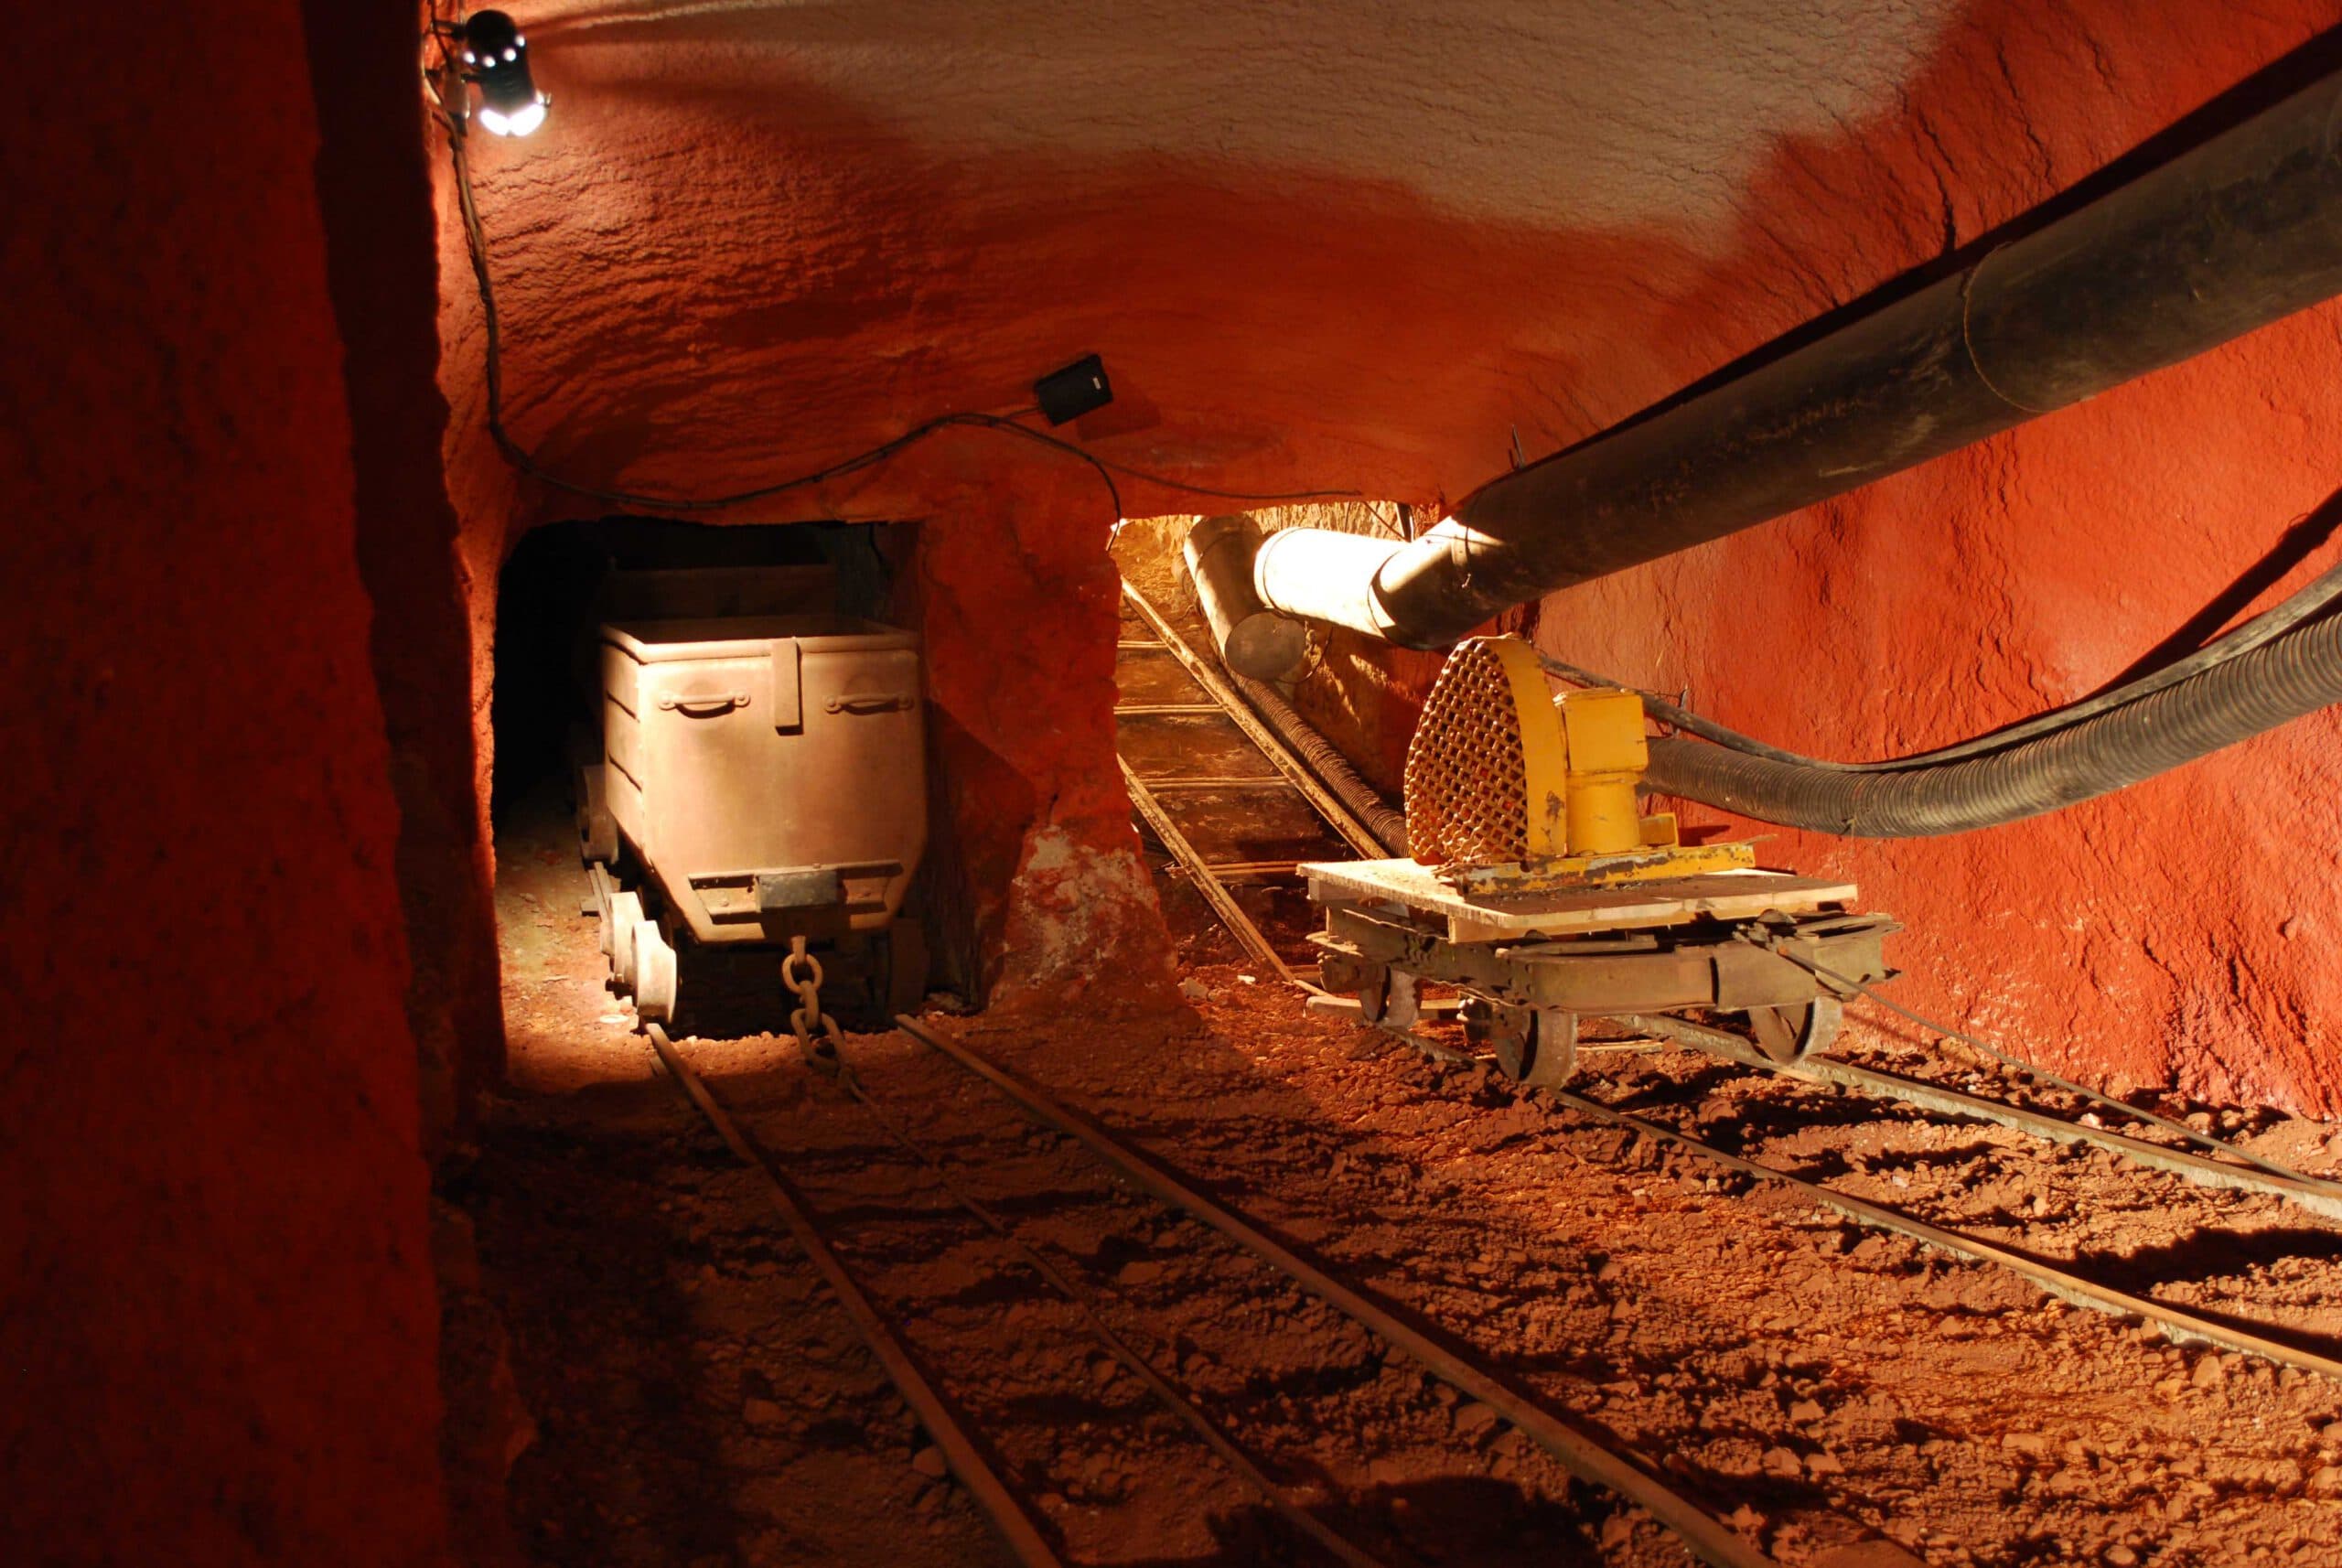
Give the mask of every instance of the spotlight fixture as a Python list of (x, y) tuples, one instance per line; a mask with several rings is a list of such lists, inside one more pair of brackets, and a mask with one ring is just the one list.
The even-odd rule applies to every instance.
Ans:
[(475, 115), (479, 124), (494, 134), (523, 137), (537, 129), (546, 118), (549, 98), (535, 88), (529, 62), (526, 39), (510, 15), (499, 10), (484, 10), (473, 14), (462, 23), (461, 59), (466, 69), (465, 79), (478, 85), (481, 102)]

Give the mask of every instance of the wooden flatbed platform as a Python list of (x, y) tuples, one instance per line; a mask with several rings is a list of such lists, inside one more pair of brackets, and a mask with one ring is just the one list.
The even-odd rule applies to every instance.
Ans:
[(1799, 916), (1854, 900), (1854, 884), (1758, 870), (1736, 871), (1586, 889), (1506, 895), (1466, 895), (1439, 881), (1434, 869), (1406, 858), (1378, 861), (1304, 864), (1297, 869), (1309, 879), (1314, 902), (1393, 904), (1445, 920), (1449, 941), (1470, 942), (1676, 925), (1704, 917), (1724, 920), (1746, 920), (1772, 910)]

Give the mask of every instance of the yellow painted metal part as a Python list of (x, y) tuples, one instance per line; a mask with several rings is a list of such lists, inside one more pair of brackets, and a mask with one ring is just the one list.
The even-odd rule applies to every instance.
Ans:
[(1488, 639), (1488, 650), (1496, 655), (1509, 685), (1518, 725), (1522, 766), (1527, 854), (1531, 859), (1569, 854), (1569, 753), (1564, 719), (1552, 702), (1542, 669), (1532, 646), (1517, 636)]
[(1444, 667), (1410, 749), (1405, 793), (1415, 856), (1452, 884), (1491, 891), (1526, 891), (1659, 880), (1754, 866), (1753, 846), (1746, 842), (1682, 846), (1673, 813), (1639, 814), (1636, 790), (1649, 762), (1640, 696), (1619, 689), (1594, 689), (1552, 695), (1534, 648), (1520, 637), (1466, 639)]
[(1642, 703), (1638, 694), (1623, 690), (1595, 689), (1568, 693), (1553, 705), (1561, 714), (1567, 743), (1566, 810), (1567, 853), (1574, 854), (1615, 854), (1640, 847), (1643, 843), (1635, 789), (1648, 763)]

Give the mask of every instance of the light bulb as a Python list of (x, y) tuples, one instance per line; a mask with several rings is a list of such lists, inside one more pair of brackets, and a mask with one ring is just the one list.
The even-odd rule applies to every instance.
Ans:
[(547, 104), (541, 99), (519, 108), (509, 114), (484, 105), (478, 112), (478, 120), (484, 128), (496, 135), (526, 136), (541, 126), (546, 117)]

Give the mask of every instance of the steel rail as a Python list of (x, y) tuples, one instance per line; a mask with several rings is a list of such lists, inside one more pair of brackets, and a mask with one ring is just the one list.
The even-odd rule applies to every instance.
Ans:
[(1218, 878), (1213, 870), (1173, 821), (1129, 763), (1117, 756), (1129, 797), (1152, 831), (1210, 904), (1214, 911), (1249, 953), (1285, 983), (1305, 990), (1317, 989), (1296, 976)]
[(1334, 830), (1364, 860), (1385, 860), (1389, 853), (1348, 807), (1292, 756), (1284, 742), (1256, 715), (1241, 696), (1207, 660), (1198, 654), (1133, 585), (1123, 582), (1123, 595), (1183, 666)]
[(898, 1026), (992, 1085), (1034, 1117), (1082, 1144), (1142, 1190), (1206, 1224), (1395, 1347), (1456, 1390), (1490, 1406), (1576, 1476), (1631, 1500), (1674, 1531), (1692, 1553), (1715, 1568), (1765, 1568), (1774, 1561), (1684, 1496), (1635, 1463), (1603, 1445), (1505, 1379), (1457, 1355), (1376, 1301), (1313, 1264), (1191, 1184), (1170, 1165), (1118, 1135), (1083, 1112), (1057, 1101), (1024, 1078), (908, 1015), (897, 1015)]
[(837, 1064), (837, 1079), (894, 1143), (927, 1166), (938, 1185), (957, 1205), (1013, 1248), (1028, 1267), (1079, 1312), (1096, 1341), (1142, 1381), (1161, 1405), (1185, 1424), (1278, 1514), (1331, 1555), (1354, 1568), (1388, 1568), (1387, 1564), (1325, 1524), (1264, 1472), (1253, 1458), (1166, 1377), (1109, 1322), (1096, 1297), (1055, 1266), (1006, 1219), (969, 1193), (953, 1177), (946, 1163), (907, 1133), (850, 1069), (841, 1052)]
[(644, 1026), (660, 1061), (737, 1158), (762, 1173), (788, 1230), (824, 1280), (856, 1330), (944, 1456), (947, 1466), (983, 1512), (1017, 1561), (1027, 1568), (1064, 1568), (1063, 1562), (958, 1421), (892, 1328), (845, 1268), (819, 1229), (801, 1196), (770, 1156), (736, 1124), (656, 1022)]
[(1846, 997), (1859, 994), (1910, 1022), (1966, 1045), (2014, 1072), (2041, 1080), (2122, 1114), (2162, 1128), (2199, 1147), (2226, 1154), (2270, 1174), (2342, 1195), (2342, 1184), (2324, 1182), (2235, 1144), (2197, 1131), (2168, 1116), (2128, 1103), (2004, 1050), (1972, 1034), (1934, 1021), (1903, 1004), (1860, 978), (1841, 975), (1771, 938), (1756, 936), (1749, 928), (1743, 928), (1737, 935), (1808, 971), (1831, 989)]
[(2046, 1113), (1972, 1095), (1922, 1079), (1830, 1057), (1814, 1055), (1787, 1065), (1771, 1060), (1732, 1034), (1687, 1021), (1657, 1015), (1614, 1015), (1615, 1021), (1649, 1033), (1663, 1035), (1711, 1055), (1779, 1075), (1907, 1103), (1940, 1113), (1990, 1121), (2059, 1144), (2090, 1144), (2206, 1187), (2273, 1196), (2326, 1219), (2342, 1219), (2342, 1199), (2328, 1184), (2269, 1174), (2108, 1130), (2089, 1128)]
[(2005, 1268), (2048, 1294), (2079, 1306), (2152, 1323), (2175, 1340), (2204, 1342), (2342, 1381), (2342, 1361), (2208, 1319), (2177, 1307), (2102, 1285), (1982, 1239), (1955, 1231), (1717, 1147), (1665, 1124), (1564, 1089), (1544, 1090), (1557, 1102), (1610, 1123), (1664, 1141), (1746, 1176), (1787, 1186), (1857, 1223), (1902, 1235), (1953, 1255)]

